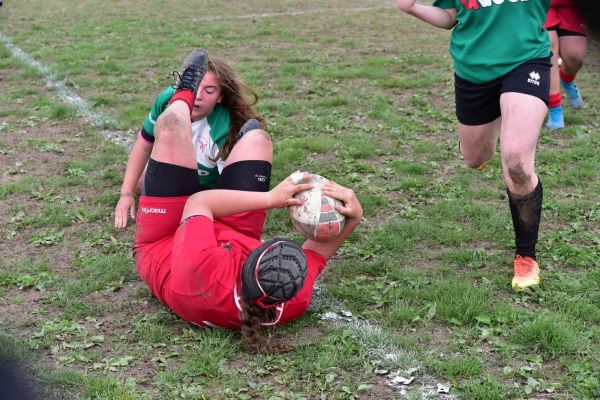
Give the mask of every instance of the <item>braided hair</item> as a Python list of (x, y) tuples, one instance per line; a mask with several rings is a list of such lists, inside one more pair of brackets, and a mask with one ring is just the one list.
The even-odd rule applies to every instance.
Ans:
[[(241, 308), (240, 312), (241, 328), (242, 335), (250, 351), (257, 353), (278, 353), (291, 351), (294, 347), (283, 343), (272, 341), (274, 326), (265, 326), (261, 324), (273, 321), (276, 316), (276, 307), (264, 308), (254, 301), (249, 301), (242, 297)], [(263, 331), (268, 330), (268, 334), (264, 336)]]

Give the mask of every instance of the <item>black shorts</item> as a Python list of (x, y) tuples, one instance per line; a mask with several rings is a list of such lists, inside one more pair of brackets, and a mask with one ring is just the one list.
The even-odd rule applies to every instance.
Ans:
[(554, 25), (556, 26), (548, 27), (545, 29), (548, 31), (556, 31), (558, 36), (560, 37), (569, 36), (587, 36), (586, 34), (570, 30), (564, 29), (559, 28), (559, 25)]
[(269, 162), (262, 160), (242, 160), (229, 165), (223, 169), (217, 181), (216, 189), (224, 189), (248, 191), (265, 192), (269, 191), (270, 187), (271, 172), (272, 166)]
[(493, 121), (501, 115), (500, 102), (500, 94), (508, 92), (514, 92), (528, 94), (540, 98), (547, 106), (549, 102), (550, 76), (551, 62), (549, 57), (528, 60), (500, 78), (483, 84), (476, 84), (455, 75), (455, 88), (456, 114), (459, 122), (465, 125), (482, 125)]
[[(209, 189), (200, 184), (197, 170), (171, 164), (160, 162), (150, 159), (147, 168), (142, 192), (142, 196), (167, 197), (189, 196), (197, 192)], [(245, 160), (231, 164), (224, 168), (217, 181), (216, 188), (221, 189), (267, 192), (270, 188), (271, 166), (269, 162), (261, 160)]]

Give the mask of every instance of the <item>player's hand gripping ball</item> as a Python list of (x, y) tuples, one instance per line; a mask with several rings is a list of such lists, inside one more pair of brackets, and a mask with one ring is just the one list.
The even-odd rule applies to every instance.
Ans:
[(335, 205), (343, 205), (340, 201), (324, 194), (322, 188), (329, 180), (319, 175), (311, 174), (311, 178), (307, 180), (303, 179), (302, 173), (293, 173), (292, 180), (296, 183), (310, 183), (314, 186), (310, 189), (298, 193), (293, 197), (306, 200), (302, 205), (288, 207), (289, 214), (294, 227), (297, 231), (307, 238), (319, 242), (324, 242), (332, 239), (339, 235), (344, 227), (345, 217), (335, 209)]

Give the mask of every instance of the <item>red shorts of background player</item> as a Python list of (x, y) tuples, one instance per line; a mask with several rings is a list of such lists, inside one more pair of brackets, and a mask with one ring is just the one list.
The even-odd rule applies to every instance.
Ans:
[(587, 35), (587, 30), (583, 16), (574, 0), (552, 0), (551, 3), (550, 8), (547, 14), (547, 19), (544, 25), (545, 28), (551, 30), (557, 30), (560, 36), (565, 36), (570, 34), (583, 35), (583, 36)]

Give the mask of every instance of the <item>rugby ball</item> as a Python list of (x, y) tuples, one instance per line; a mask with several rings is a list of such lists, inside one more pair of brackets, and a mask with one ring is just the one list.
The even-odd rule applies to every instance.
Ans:
[(311, 174), (311, 178), (300, 181), (303, 183), (309, 183), (314, 186), (310, 189), (297, 193), (294, 197), (300, 199), (305, 199), (304, 203), (299, 206), (288, 206), (289, 215), (295, 229), (305, 237), (318, 242), (324, 242), (332, 239), (338, 236), (343, 229), (345, 221), (345, 217), (336, 210), (336, 205), (342, 205), (342, 202), (325, 195), (322, 189), (325, 184), (330, 181), (319, 175)]

